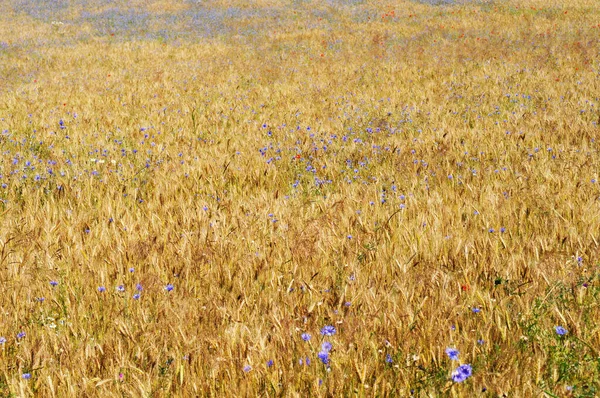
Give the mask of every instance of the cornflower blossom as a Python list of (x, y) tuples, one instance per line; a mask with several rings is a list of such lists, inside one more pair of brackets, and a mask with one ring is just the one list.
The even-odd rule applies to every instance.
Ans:
[(458, 350), (454, 348), (449, 347), (447, 348), (446, 348), (445, 352), (451, 360), (457, 361), (458, 360), (459, 352)]
[(563, 336), (567, 334), (568, 332), (568, 330), (561, 326), (555, 326), (555, 331), (559, 336)]
[(323, 336), (331, 336), (335, 334), (336, 332), (336, 330), (334, 326), (330, 325), (327, 325), (323, 327), (320, 332)]
[(460, 383), (464, 381), (472, 375), (472, 368), (470, 364), (463, 364), (453, 371), (452, 376), (452, 380), (457, 383)]

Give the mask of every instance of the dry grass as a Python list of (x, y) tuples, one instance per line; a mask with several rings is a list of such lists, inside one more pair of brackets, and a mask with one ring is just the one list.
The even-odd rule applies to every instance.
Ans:
[[(7, 396), (411, 396), (593, 396), (600, 393), (599, 274), (600, 205), (599, 174), (600, 13), (592, 0), (567, 2), (523, 1), (437, 6), (407, 2), (356, 1), (345, 4), (314, 2), (158, 2), (108, 6), (101, 2), (32, 11), (33, 2), (6, 2), (0, 22), (0, 199), (0, 336), (7, 338), (0, 352), (0, 394)], [(450, 376), (459, 363), (472, 364), (473, 376), (456, 384)], [(317, 358), (323, 339), (332, 343), (328, 366)], [(460, 350), (460, 362), (452, 362), (443, 351), (449, 346)], [(325, 324), (337, 327), (335, 336), (323, 337), (318, 333)], [(561, 338), (554, 330), (559, 324), (569, 331)], [(133, 298), (138, 283), (143, 289), (138, 300)], [(313, 336), (308, 343), (300, 338), (305, 331)]]

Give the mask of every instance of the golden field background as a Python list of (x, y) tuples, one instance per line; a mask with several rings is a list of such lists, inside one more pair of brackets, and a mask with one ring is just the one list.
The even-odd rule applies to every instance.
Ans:
[[(406, 1), (254, 2), (33, 2), (1, 1), (0, 28), (0, 310), (0, 396), (135, 396), (595, 396), (600, 392), (599, 275), (600, 206), (598, 136), (600, 125), (600, 11), (594, 1), (506, 1), (432, 5)], [(472, 364), (473, 375), (460, 384), (451, 380), (457, 364)], [(327, 366), (317, 356), (324, 340), (333, 345)], [(460, 362), (453, 361), (444, 353), (447, 346), (460, 350)], [(325, 325), (336, 326), (335, 336), (319, 335)], [(554, 327), (563, 326), (569, 333), (559, 337)]]

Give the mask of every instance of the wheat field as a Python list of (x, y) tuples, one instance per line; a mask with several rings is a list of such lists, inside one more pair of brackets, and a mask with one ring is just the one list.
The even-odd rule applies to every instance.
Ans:
[(0, 20), (0, 397), (193, 397), (197, 396), (384, 397), (592, 397), (600, 394), (600, 150), (600, 10), (594, 0), (438, 2), (352, 0), (308, 1), (62, 1), (2, 0)]

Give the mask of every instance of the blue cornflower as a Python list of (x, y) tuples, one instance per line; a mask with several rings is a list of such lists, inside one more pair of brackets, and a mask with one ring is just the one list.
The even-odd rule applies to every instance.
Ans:
[(143, 289), (142, 285), (139, 283), (136, 285), (136, 289), (141, 292)]
[(389, 364), (393, 363), (393, 361), (392, 357), (389, 353), (387, 354), (386, 355), (385, 362)]
[(17, 339), (21, 339), (25, 337), (26, 335), (27, 334), (23, 331), (19, 332), (17, 335)]
[(332, 348), (332, 344), (329, 342), (326, 341), (322, 343), (322, 351), (329, 352), (330, 352)]
[(308, 333), (302, 333), (301, 337), (303, 341), (309, 341), (311, 339), (311, 335)]
[(464, 365), (460, 365), (457, 369), (452, 372), (452, 380), (457, 383), (460, 383), (464, 381), (469, 377), (472, 375), (472, 368), (470, 364), (462, 364)]
[(477, 340), (477, 343), (480, 345), (482, 345), (486, 342), (482, 339), (478, 339), (480, 340)]
[(317, 354), (318, 358), (322, 361), (322, 363), (327, 365), (329, 362), (329, 352), (325, 351), (321, 351)]
[(172, 291), (174, 288), (175, 287), (171, 284), (167, 284), (165, 287), (165, 290), (168, 292)]
[(124, 292), (125, 290), (125, 289), (124, 285), (120, 285), (115, 289), (119, 292)]
[(50, 281), (50, 283), (49, 281), (50, 285), (54, 287), (58, 285), (58, 282), (56, 281)]
[(305, 361), (306, 366), (310, 366), (311, 362), (310, 358), (308, 356), (307, 358), (306, 356)]
[(136, 268), (132, 267), (130, 269), (129, 267), (129, 272), (132, 273), (136, 270), (134, 269)]
[(458, 350), (454, 348), (449, 347), (447, 348), (446, 348), (445, 352), (451, 360), (455, 360), (456, 361), (458, 360), (459, 352)]
[(31, 378), (31, 374), (29, 373), (24, 373), (22, 376), (23, 379), (28, 380)]
[(336, 330), (334, 326), (330, 325), (327, 325), (323, 327), (320, 332), (323, 336), (331, 336), (335, 334), (336, 332)]
[(561, 336), (565, 335), (569, 332), (564, 327), (560, 326), (555, 326), (555, 330), (558, 335)]
[(141, 295), (138, 293), (137, 293), (133, 295), (133, 299), (136, 300), (140, 299)]
[(246, 373), (250, 371), (252, 369), (250, 365), (246, 365), (243, 367), (243, 371)]
[(267, 367), (269, 367), (269, 368), (273, 366), (274, 363), (273, 360), (268, 360), (267, 363)]
[(0, 345), (1, 345), (5, 344), (7, 340), (6, 339), (5, 337), (0, 337)]
[(482, 311), (480, 310), (482, 309), (475, 307), (473, 309), (472, 307), (472, 312), (476, 314)]
[(102, 293), (105, 292), (106, 288), (104, 286), (100, 286), (97, 288), (98, 292)]

